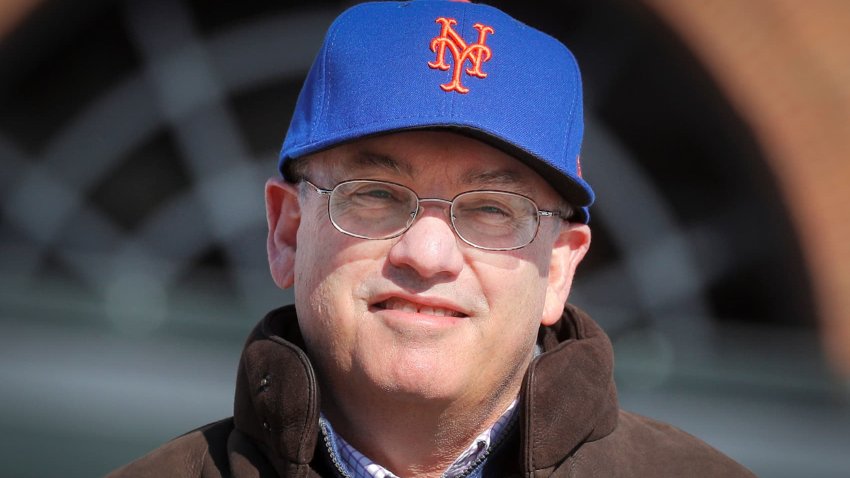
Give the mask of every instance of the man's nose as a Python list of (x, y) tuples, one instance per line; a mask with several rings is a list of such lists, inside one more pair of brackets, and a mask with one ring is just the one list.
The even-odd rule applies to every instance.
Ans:
[(423, 278), (432, 278), (442, 275), (453, 277), (459, 274), (463, 266), (463, 257), (459, 242), (451, 226), (449, 215), (449, 208), (439, 205), (423, 204), (413, 224), (392, 247), (389, 254), (389, 259), (392, 264), (398, 267), (408, 267), (414, 270)]

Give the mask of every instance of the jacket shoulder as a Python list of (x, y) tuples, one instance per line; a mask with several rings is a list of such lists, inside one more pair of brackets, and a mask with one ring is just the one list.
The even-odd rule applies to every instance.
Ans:
[(754, 478), (754, 474), (743, 466), (703, 441), (671, 425), (632, 413), (620, 410), (617, 428), (611, 434), (601, 439), (584, 444), (570, 460), (568, 476), (640, 477), (644, 476)]
[(228, 475), (227, 452), (227, 440), (234, 428), (232, 418), (227, 418), (193, 430), (173, 439), (138, 459), (108, 474), (105, 478), (220, 478)]

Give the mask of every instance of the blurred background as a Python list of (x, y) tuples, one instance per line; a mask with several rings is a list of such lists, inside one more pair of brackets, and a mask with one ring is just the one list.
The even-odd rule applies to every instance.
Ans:
[[(264, 179), (276, 174), (276, 157), (302, 79), (330, 22), (349, 3), (336, 1), (112, 0), (1, 0), (0, 5), (0, 432), (0, 476), (26, 478), (99, 476), (191, 428), (230, 415), (236, 366), (244, 337), (267, 310), (292, 301), (291, 292), (275, 289), (265, 263)], [(850, 250), (850, 3), (839, 0), (712, 0), (700, 2), (653, 0), (571, 0), (559, 2), (488, 2), (561, 39), (574, 51), (583, 69), (588, 117), (583, 167), (599, 198), (592, 215), (593, 248), (579, 272), (572, 299), (604, 326), (614, 340), (622, 407), (671, 422), (702, 438), (765, 477), (850, 477)]]

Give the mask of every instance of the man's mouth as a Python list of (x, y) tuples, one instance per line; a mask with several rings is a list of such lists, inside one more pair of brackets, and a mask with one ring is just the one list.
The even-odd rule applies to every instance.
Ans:
[(466, 315), (458, 311), (446, 308), (426, 305), (414, 303), (401, 298), (393, 297), (374, 305), (377, 309), (386, 310), (393, 310), (411, 313), (418, 313), (426, 315), (441, 317), (466, 317)]

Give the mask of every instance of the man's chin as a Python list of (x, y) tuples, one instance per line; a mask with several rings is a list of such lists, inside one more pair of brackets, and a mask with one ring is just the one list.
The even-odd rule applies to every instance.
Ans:
[(421, 360), (414, 365), (407, 363), (402, 359), (397, 359), (392, 369), (373, 378), (372, 382), (378, 394), (388, 399), (402, 401), (418, 402), (427, 401), (433, 404), (440, 402), (450, 402), (458, 398), (468, 391), (457, 375), (458, 369), (446, 370), (445, 363), (435, 363), (431, 366), (421, 363)]
[(443, 407), (456, 401), (461, 397), (463, 391), (449, 387), (435, 381), (435, 383), (396, 383), (384, 388), (382, 398), (386, 400), (391, 400), (400, 403), (407, 403), (419, 405), (427, 404), (429, 408)]

